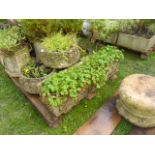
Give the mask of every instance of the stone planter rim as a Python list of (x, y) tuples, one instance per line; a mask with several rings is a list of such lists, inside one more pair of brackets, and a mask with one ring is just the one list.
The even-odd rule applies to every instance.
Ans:
[(132, 34), (124, 32), (119, 32), (118, 35), (121, 34), (129, 35), (135, 37), (139, 38), (137, 37), (142, 38), (148, 40), (149, 40), (155, 36), (155, 35), (154, 33), (151, 37), (147, 38), (146, 37), (134, 34)]
[[(33, 50), (32, 49), (32, 47), (30, 45), (28, 48), (28, 45), (23, 46), (21, 49), (19, 49), (15, 52), (12, 54), (8, 54), (4, 52), (3, 53), (3, 49), (0, 49), (0, 56), (2, 54), (6, 56), (6, 57), (15, 56), (19, 55), (19, 54), (25, 50), (25, 52)], [(27, 49), (27, 50), (26, 51), (26, 49)]]

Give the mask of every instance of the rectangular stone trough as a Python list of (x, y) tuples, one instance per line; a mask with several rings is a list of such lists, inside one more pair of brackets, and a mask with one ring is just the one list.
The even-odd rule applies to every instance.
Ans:
[[(79, 96), (75, 99), (76, 98), (66, 97), (63, 98), (64, 102), (62, 105), (57, 107), (50, 105), (48, 98), (43, 96), (43, 95), (40, 94), (41, 96), (42, 103), (46, 105), (51, 112), (57, 117), (59, 117), (63, 114), (68, 113), (74, 106), (79, 104), (81, 100), (85, 98), (89, 99), (89, 97), (91, 94), (96, 92), (96, 88), (95, 86), (89, 87), (86, 86), (86, 87), (82, 89), (78, 95)], [(117, 71), (118, 73), (119, 67), (119, 62), (115, 62), (111, 65), (109, 65), (107, 73), (108, 80), (113, 80), (113, 79), (116, 75)], [(39, 85), (40, 85), (39, 87), (41, 86), (41, 82)], [(94, 94), (93, 98), (95, 96)]]
[(118, 46), (120, 46), (136, 51), (147, 55), (149, 54), (152, 47), (154, 46), (155, 42), (155, 35), (154, 35), (150, 38), (148, 39), (144, 37), (134, 35), (123, 33), (119, 33), (117, 43)]

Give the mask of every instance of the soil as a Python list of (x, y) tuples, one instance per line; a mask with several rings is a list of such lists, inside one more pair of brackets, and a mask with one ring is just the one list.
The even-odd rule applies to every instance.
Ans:
[(132, 30), (126, 31), (124, 32), (126, 33), (139, 36), (144, 37), (148, 39), (150, 39), (155, 33), (151, 31), (148, 29), (146, 28), (148, 27), (133, 27)]

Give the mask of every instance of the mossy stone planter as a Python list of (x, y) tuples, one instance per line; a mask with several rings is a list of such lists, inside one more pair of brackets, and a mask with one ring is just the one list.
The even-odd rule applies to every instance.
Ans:
[(85, 98), (88, 92), (88, 89), (84, 88), (79, 94), (76, 98), (66, 97), (59, 97), (63, 100), (63, 104), (59, 106), (55, 107), (57, 106), (51, 106), (49, 103), (48, 98), (41, 95), (41, 99), (42, 101), (48, 108), (56, 117), (60, 117), (61, 115), (69, 112), (74, 106), (79, 104), (81, 100)]
[(25, 76), (21, 74), (19, 78), (19, 82), (22, 89), (27, 92), (31, 94), (39, 94), (39, 88), (38, 88), (40, 83), (44, 80), (51, 76), (53, 76), (51, 75), (55, 73), (53, 72), (51, 72), (51, 73), (43, 77), (37, 78), (28, 78)]
[(30, 59), (30, 55), (29, 51), (30, 51), (28, 47), (26, 47), (21, 50), (16, 52), (12, 55), (5, 55), (4, 60), (4, 64), (6, 72), (12, 77), (19, 77), (21, 73), (21, 69)]
[[(41, 99), (43, 104), (45, 104), (48, 108), (54, 115), (58, 117), (62, 115), (63, 114), (68, 113), (72, 108), (73, 107), (78, 104), (79, 104), (82, 99), (87, 98), (89, 99), (89, 94), (93, 94), (91, 93), (95, 94), (96, 90), (96, 87), (94, 86), (89, 87), (85, 86), (80, 92), (76, 98), (66, 97), (59, 97), (61, 98), (63, 102), (62, 105), (56, 107), (50, 104), (49, 99), (48, 101), (48, 97), (44, 97), (40, 92)], [(118, 70), (119, 64), (118, 62), (114, 62), (113, 64), (109, 66), (107, 73), (107, 76), (109, 80), (113, 78), (114, 77), (116, 77), (116, 74)], [(93, 95), (94, 98), (95, 95), (94, 95)], [(41, 88), (41, 83), (40, 86)]]
[(117, 43), (118, 46), (120, 46), (136, 51), (141, 53), (145, 55), (148, 55), (149, 54), (152, 47), (154, 46), (155, 42), (155, 35), (154, 35), (150, 38), (148, 39), (144, 37), (134, 35), (123, 33), (119, 33)]
[(151, 127), (155, 127), (155, 77), (150, 76), (142, 74), (134, 74), (127, 77), (123, 80), (119, 89), (119, 95), (120, 97), (118, 101), (117, 102), (116, 106), (120, 114), (121, 115), (129, 121), (135, 125), (141, 127), (146, 128)]
[(62, 52), (50, 52), (43, 48), (40, 43), (34, 43), (35, 50), (36, 54), (37, 61), (38, 61), (42, 62), (45, 66), (53, 68), (61, 69), (62, 68), (66, 68), (74, 64), (79, 61), (80, 57), (80, 51), (78, 47), (74, 47), (69, 50), (70, 51)]

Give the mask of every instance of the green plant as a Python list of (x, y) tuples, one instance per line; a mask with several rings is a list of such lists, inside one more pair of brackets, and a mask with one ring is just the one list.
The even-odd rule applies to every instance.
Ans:
[(82, 27), (83, 21), (82, 19), (61, 19), (59, 20), (58, 20), (60, 24), (59, 25), (59, 29), (63, 31), (65, 33), (76, 33), (80, 31), (81, 31)]
[(52, 35), (50, 34), (56, 32), (61, 31), (65, 33), (76, 33), (81, 30), (83, 20), (79, 19), (20, 19), (22, 20), (18, 20), (23, 30), (23, 31), (29, 39), (31, 41), (39, 40), (43, 38)]
[(7, 19), (0, 19), (0, 23), (7, 23)]
[(113, 62), (118, 61), (123, 58), (121, 51), (116, 48), (112, 46), (108, 46), (106, 47), (101, 49), (93, 54), (83, 58), (81, 63), (78, 64), (72, 67), (67, 70), (59, 72), (59, 73), (54, 75), (42, 83), (41, 90), (42, 95), (48, 98), (50, 105), (57, 106), (63, 104), (63, 100), (65, 96), (76, 98), (81, 90), (86, 87), (97, 86), (95, 87), (99, 88), (104, 85), (107, 80), (107, 74), (108, 68)]
[(22, 19), (17, 21), (19, 22), (19, 23), (22, 29), (25, 34), (29, 39), (29, 40), (34, 41), (32, 40), (37, 40), (46, 36), (49, 36), (52, 32), (57, 31), (58, 31), (58, 27), (56, 27), (56, 22), (57, 22), (56, 20), (52, 20), (38, 19)]
[(139, 28), (139, 29), (147, 26), (153, 23), (155, 21), (151, 20), (147, 20), (133, 19), (119, 19), (115, 20), (109, 19), (92, 19), (94, 20), (90, 20), (90, 21), (92, 25), (92, 30), (94, 30), (98, 31), (101, 38), (105, 39), (111, 35), (112, 34), (117, 32), (132, 31), (133, 28)]
[(21, 32), (19, 28), (20, 27), (14, 26), (7, 29), (5, 29), (1, 30), (0, 28), (0, 48), (3, 52), (10, 53), (10, 54), (16, 52), (16, 48), (20, 46), (22, 43), (22, 42), (25, 38)]
[(51, 36), (52, 37), (47, 37), (43, 39), (42, 44), (42, 45), (47, 51), (52, 52), (61, 52), (68, 51), (71, 47), (76, 46), (76, 40), (75, 36), (69, 34), (65, 35), (62, 35), (60, 31), (59, 33), (56, 33)]
[(47, 75), (51, 73), (52, 71), (52, 69), (50, 68), (48, 68), (40, 64), (38, 64), (33, 60), (31, 61), (22, 68), (22, 71), (23, 75), (29, 78), (39, 78)]

